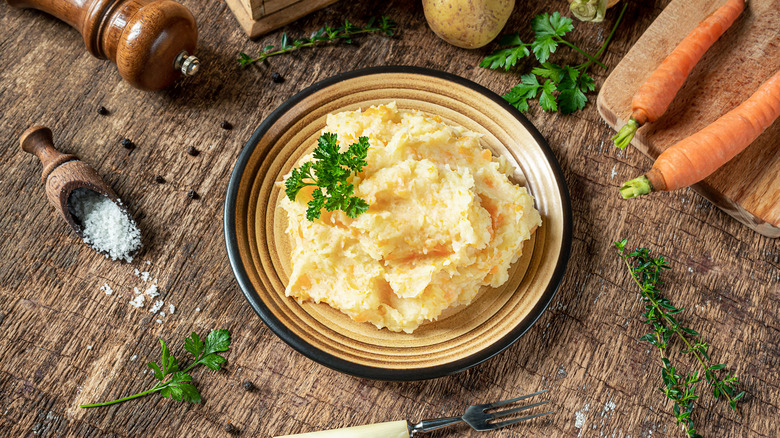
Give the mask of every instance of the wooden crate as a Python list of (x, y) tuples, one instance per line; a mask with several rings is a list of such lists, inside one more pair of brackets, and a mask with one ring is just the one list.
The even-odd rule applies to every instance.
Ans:
[(300, 18), (314, 11), (334, 3), (337, 0), (225, 0), (241, 26), (251, 38), (271, 31)]

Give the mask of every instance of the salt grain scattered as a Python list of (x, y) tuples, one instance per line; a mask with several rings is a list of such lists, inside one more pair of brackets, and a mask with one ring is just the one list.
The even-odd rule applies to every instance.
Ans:
[(142, 272), (140, 276), (141, 278), (144, 282), (148, 281), (150, 277), (150, 273), (147, 271), (143, 272)]
[(195, 310), (195, 312), (200, 312), (201, 310), (198, 306)]
[(158, 288), (156, 284), (152, 284), (145, 292), (150, 298), (154, 298), (160, 295), (159, 291), (158, 293)]
[(163, 311), (158, 314), (162, 317), (165, 317), (166, 315), (167, 314)]
[(86, 348), (87, 350), (91, 350), (92, 349), (92, 345), (88, 345)]
[(156, 313), (163, 307), (164, 303), (162, 300), (157, 300), (149, 310), (152, 313)]
[(170, 304), (169, 307), (169, 314), (174, 314), (175, 310), (175, 306), (172, 304)]
[(139, 308), (143, 307), (144, 299), (145, 301), (144, 295), (137, 295), (130, 301), (130, 305), (135, 306), (133, 307)]
[(158, 324), (162, 324), (162, 320), (161, 319), (157, 319), (156, 321)]
[(140, 272), (139, 269), (135, 268), (134, 271), (134, 275), (136, 276), (140, 276)]
[(150, 265), (151, 265), (151, 263), (148, 259), (147, 261), (146, 259), (145, 264)]
[(112, 295), (113, 293), (113, 291), (111, 287), (106, 283), (102, 286), (101, 286), (100, 290), (104, 291), (106, 295)]
[(136, 287), (134, 287), (134, 293), (138, 295), (139, 294), (141, 294), (141, 291)]
[(135, 361), (137, 359), (137, 355), (133, 355), (130, 359), (130, 361)]

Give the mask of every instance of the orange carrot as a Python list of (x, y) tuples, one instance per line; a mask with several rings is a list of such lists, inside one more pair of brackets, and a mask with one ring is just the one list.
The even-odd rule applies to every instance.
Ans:
[(765, 82), (750, 98), (703, 129), (677, 143), (659, 155), (651, 170), (642, 176), (626, 182), (620, 189), (621, 195), (627, 199), (646, 194), (652, 191), (669, 191), (688, 186), (704, 179), (743, 150), (765, 131), (780, 115), (780, 70), (775, 75)]
[(614, 144), (622, 150), (629, 144), (638, 128), (648, 122), (655, 122), (663, 115), (693, 69), (704, 54), (732, 24), (745, 8), (745, 0), (729, 0), (704, 20), (679, 43), (675, 48), (637, 91), (632, 100), (632, 116), (613, 138)]

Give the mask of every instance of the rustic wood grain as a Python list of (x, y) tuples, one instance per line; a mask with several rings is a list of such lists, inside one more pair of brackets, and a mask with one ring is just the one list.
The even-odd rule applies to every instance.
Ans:
[[(519, 342), (485, 363), (459, 375), (422, 382), (392, 383), (359, 379), (331, 371), (299, 355), (272, 334), (250, 310), (233, 279), (222, 240), (222, 206), (228, 178), (241, 147), (262, 119), (292, 94), (335, 73), (373, 65), (406, 64), (435, 68), (464, 76), (503, 94), (519, 76), (475, 67), (491, 47), (470, 52), (447, 45), (429, 32), (418, 1), (338, 2), (256, 42), (249, 42), (223, 2), (182, 0), (198, 21), (203, 72), (164, 92), (139, 92), (121, 80), (114, 66), (88, 55), (77, 32), (43, 13), (0, 7), (0, 193), (0, 436), (136, 437), (229, 436), (224, 425), (229, 422), (244, 436), (268, 436), (406, 418), (417, 419), (457, 413), (468, 404), (546, 388), (556, 415), (512, 429), (480, 435), (463, 428), (434, 433), (430, 437), (537, 437), (560, 436), (679, 437), (670, 406), (656, 388), (661, 385), (657, 354), (636, 339), (644, 333), (637, 293), (610, 246), (621, 236), (667, 255), (673, 268), (666, 277), (666, 287), (675, 302), (686, 307), (685, 320), (711, 340), (713, 358), (733, 365), (748, 392), (740, 418), (706, 394), (694, 417), (707, 437), (777, 437), (780, 431), (777, 421), (780, 380), (780, 248), (777, 241), (754, 233), (688, 189), (628, 203), (616, 196), (620, 183), (647, 168), (649, 161), (634, 151), (618, 151), (609, 144), (612, 131), (600, 118), (593, 103), (575, 115), (545, 114), (535, 106), (529, 113), (562, 164), (571, 191), (574, 214), (574, 241), (567, 275), (549, 309)], [(46, 200), (37, 159), (19, 150), (18, 136), (33, 123), (52, 127), (59, 150), (74, 154), (95, 168), (129, 206), (143, 232), (144, 250), (131, 265), (109, 261), (79, 242)], [(150, 387), (153, 378), (144, 372), (146, 362), (159, 359), (158, 337), (165, 337), (175, 354), (184, 356), (183, 339), (191, 331), (205, 332), (218, 326), (232, 330), (233, 342), (224, 371), (197, 370), (194, 374), (204, 402), (194, 406), (154, 396), (105, 408), (81, 410), (76, 405), (128, 395)], [(323, 25), (347, 18), (360, 25), (379, 12), (395, 17), (401, 30), (395, 39), (367, 35), (351, 45), (308, 50), (241, 71), (235, 54), (278, 42), (281, 31), (304, 36)], [(602, 61), (614, 67), (668, 2), (631, 2), (623, 25)], [(136, 268), (157, 279), (165, 302), (177, 305), (176, 313), (162, 318), (128, 304), (134, 289), (149, 286), (132, 272)], [(565, 9), (566, 1), (519, 3), (507, 27), (530, 39), (529, 19), (539, 12)], [(595, 52), (617, 14), (612, 9), (603, 24), (579, 24), (572, 37)], [(577, 55), (561, 48), (555, 59), (577, 61)], [(118, 143), (126, 136), (138, 146), (130, 152)], [(115, 290), (110, 297), (99, 290), (105, 282)], [(279, 85), (270, 79), (276, 71), (287, 79)], [(247, 380), (257, 387), (248, 393), (240, 387)], [(112, 112), (106, 117), (96, 113), (101, 104)], [(599, 87), (607, 72), (594, 70)], [(223, 119), (234, 125), (232, 131), (219, 128)], [(201, 151), (194, 157), (185, 152), (190, 145)], [(187, 191), (196, 190), (200, 199), (188, 199)], [(585, 415), (577, 429), (576, 414)]]
[[(639, 130), (632, 143), (638, 150), (652, 158), (657, 158), (664, 150), (705, 127), (744, 101), (780, 69), (780, 13), (777, 0), (754, 0), (729, 29), (708, 51), (693, 71), (665, 114), (657, 122), (648, 124)], [(780, 123), (775, 123), (742, 152), (703, 181), (693, 186), (694, 190), (749, 227), (769, 237), (780, 238)], [(609, 125), (618, 130), (630, 117), (632, 98), (636, 91), (681, 40), (701, 21), (723, 4), (724, 0), (674, 0), (627, 54), (605, 82), (598, 99), (599, 110)]]

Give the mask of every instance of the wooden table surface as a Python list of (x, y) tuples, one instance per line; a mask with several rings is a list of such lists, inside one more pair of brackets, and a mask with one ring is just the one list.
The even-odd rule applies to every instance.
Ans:
[[(648, 246), (667, 256), (672, 268), (666, 276), (667, 295), (686, 310), (682, 319), (712, 342), (711, 356), (733, 367), (747, 391), (740, 418), (700, 385), (704, 397), (694, 416), (700, 432), (709, 437), (777, 437), (780, 394), (780, 247), (779, 242), (753, 233), (688, 189), (626, 202), (618, 198), (618, 185), (650, 166), (648, 160), (635, 150), (619, 151), (610, 145), (611, 130), (597, 116), (594, 93), (587, 108), (573, 115), (545, 114), (535, 105), (527, 115), (547, 139), (562, 166), (571, 192), (574, 217), (573, 246), (567, 273), (550, 307), (523, 338), (498, 356), (461, 374), (427, 381), (399, 383), (359, 379), (330, 370), (296, 353), (266, 328), (244, 300), (229, 267), (223, 241), (222, 209), (228, 178), (242, 146), (263, 118), (290, 96), (317, 81), (356, 68), (392, 64), (418, 65), (458, 74), (503, 94), (519, 76), (475, 67), (491, 47), (470, 52), (440, 41), (427, 27), (419, 1), (339, 2), (282, 29), (299, 36), (346, 18), (361, 25), (373, 14), (386, 13), (400, 23), (397, 37), (363, 36), (353, 44), (304, 51), (241, 71), (235, 56), (278, 41), (281, 31), (248, 42), (222, 0), (182, 0), (199, 21), (202, 73), (164, 92), (140, 92), (122, 82), (113, 64), (89, 56), (78, 33), (50, 16), (0, 5), (0, 238), (0, 436), (228, 436), (228, 422), (240, 436), (269, 436), (384, 421), (455, 415), (469, 403), (490, 401), (546, 388), (556, 415), (498, 432), (480, 434), (461, 427), (429, 435), (433, 437), (607, 436), (680, 437), (670, 404), (657, 389), (661, 384), (658, 354), (637, 338), (645, 333), (637, 291), (610, 243), (625, 236), (631, 245)], [(131, 265), (107, 260), (78, 241), (46, 200), (38, 160), (21, 152), (17, 138), (32, 123), (51, 126), (58, 146), (90, 163), (129, 205), (143, 232), (145, 249)], [(153, 386), (144, 363), (159, 359), (158, 336), (170, 342), (173, 353), (184, 357), (183, 338), (192, 331), (203, 333), (219, 327), (230, 329), (234, 340), (222, 372), (200, 369), (193, 373), (204, 402), (188, 405), (155, 395), (110, 407), (79, 410), (78, 404), (127, 396)], [(613, 68), (668, 2), (632, 2), (603, 62)], [(134, 289), (149, 286), (133, 270), (138, 269), (158, 281), (165, 303), (177, 306), (174, 314), (163, 317), (128, 305)], [(507, 27), (530, 40), (529, 19), (541, 11), (566, 10), (567, 1), (520, 1)], [(578, 24), (571, 38), (594, 53), (618, 14), (613, 9), (603, 24)], [(555, 59), (577, 61), (577, 55), (562, 47)], [(130, 152), (119, 145), (125, 136), (138, 146)], [(270, 81), (274, 71), (286, 77), (283, 84)], [(608, 73), (592, 70), (599, 86)], [(110, 297), (99, 289), (106, 283), (115, 291)], [(101, 104), (111, 112), (105, 117), (96, 112)], [(233, 125), (232, 131), (219, 128), (224, 119)], [(193, 157), (185, 152), (191, 145), (201, 152)], [(196, 190), (200, 199), (188, 199), (187, 191)], [(247, 380), (256, 386), (251, 392), (242, 388)]]

